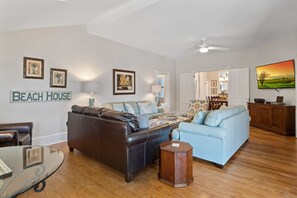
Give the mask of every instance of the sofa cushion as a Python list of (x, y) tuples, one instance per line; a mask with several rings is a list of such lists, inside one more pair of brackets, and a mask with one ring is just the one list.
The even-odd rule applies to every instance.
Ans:
[(192, 121), (192, 123), (197, 124), (203, 124), (209, 112), (210, 111), (201, 111), (197, 112)]
[(99, 112), (103, 109), (105, 108), (93, 107), (85, 107), (83, 113), (84, 114), (86, 115), (98, 117), (99, 116)]
[(139, 128), (142, 129), (149, 128), (149, 115), (147, 114), (136, 114), (136, 116), (138, 120), (139, 124)]
[(138, 103), (138, 107), (139, 107), (140, 114), (147, 113), (148, 114), (152, 114), (152, 110), (151, 105), (147, 102), (143, 103)]
[(113, 110), (123, 112), (125, 112), (125, 108), (123, 103), (116, 103), (114, 104), (113, 105)]
[(223, 119), (227, 118), (242, 112), (245, 111), (245, 107), (243, 106), (236, 106), (234, 107), (230, 107), (226, 109), (222, 110), (215, 110), (210, 112), (207, 116), (205, 120), (204, 124), (210, 126), (215, 126), (213, 127), (219, 126)]
[(125, 111), (129, 113), (135, 114), (135, 112), (132, 106), (130, 105), (132, 104), (124, 103)]
[(132, 132), (140, 131), (139, 124), (137, 117), (133, 114), (126, 112), (122, 112), (111, 110), (107, 108), (102, 108), (102, 109), (99, 114), (99, 117), (106, 119), (108, 119), (120, 121), (127, 122), (130, 127)]

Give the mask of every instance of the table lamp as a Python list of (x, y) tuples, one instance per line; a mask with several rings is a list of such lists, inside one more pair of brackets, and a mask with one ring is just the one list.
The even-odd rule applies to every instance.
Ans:
[(99, 88), (99, 83), (96, 81), (86, 81), (82, 83), (82, 88), (83, 92), (90, 93), (89, 101), (89, 105), (90, 107), (94, 107), (95, 101), (95, 99), (93, 95), (94, 93), (98, 92)]

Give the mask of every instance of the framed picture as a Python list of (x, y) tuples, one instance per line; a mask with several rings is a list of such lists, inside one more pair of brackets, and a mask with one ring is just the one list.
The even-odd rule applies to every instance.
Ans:
[(211, 95), (217, 95), (217, 88), (211, 88)]
[(120, 95), (131, 94), (135, 94), (135, 71), (131, 71), (123, 70), (113, 69), (113, 95)]
[(217, 87), (217, 80), (211, 80), (211, 87)]
[(283, 103), (284, 97), (282, 96), (277, 96), (276, 101), (278, 103)]
[(67, 70), (61, 69), (51, 68), (50, 71), (50, 87), (66, 88), (67, 82)]
[(40, 164), (42, 164), (44, 161), (44, 151), (42, 146), (37, 146), (33, 147), (24, 147), (23, 150), (23, 158), (24, 156), (23, 163), (23, 167), (24, 169), (33, 166)]
[(41, 79), (44, 79), (44, 60), (42, 59), (28, 57), (24, 57), (23, 60), (23, 78)]

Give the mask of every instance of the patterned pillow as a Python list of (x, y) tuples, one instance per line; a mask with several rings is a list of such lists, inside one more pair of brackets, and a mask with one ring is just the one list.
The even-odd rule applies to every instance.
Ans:
[(148, 103), (138, 103), (139, 111), (140, 109), (140, 114), (147, 113), (148, 114), (152, 114), (152, 109), (150, 104)]
[(113, 110), (123, 112), (125, 112), (125, 109), (123, 103), (116, 103), (118, 104), (113, 104)]
[(195, 116), (198, 111), (208, 111), (209, 107), (208, 101), (204, 100), (190, 100), (189, 103), (189, 107), (187, 117), (192, 118)]
[(151, 102), (151, 108), (153, 113), (158, 113), (158, 111), (157, 102)]
[(132, 104), (124, 103), (124, 105), (126, 112), (128, 112), (134, 114), (135, 114), (135, 112), (132, 106), (130, 105)]

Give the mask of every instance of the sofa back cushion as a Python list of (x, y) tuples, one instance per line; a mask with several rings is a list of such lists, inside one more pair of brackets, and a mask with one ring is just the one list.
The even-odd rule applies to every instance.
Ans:
[(222, 110), (215, 110), (210, 112), (207, 116), (204, 123), (206, 125), (215, 127), (219, 126), (223, 119), (233, 116), (246, 110), (244, 106), (236, 106), (234, 107), (230, 107), (226, 109)]

